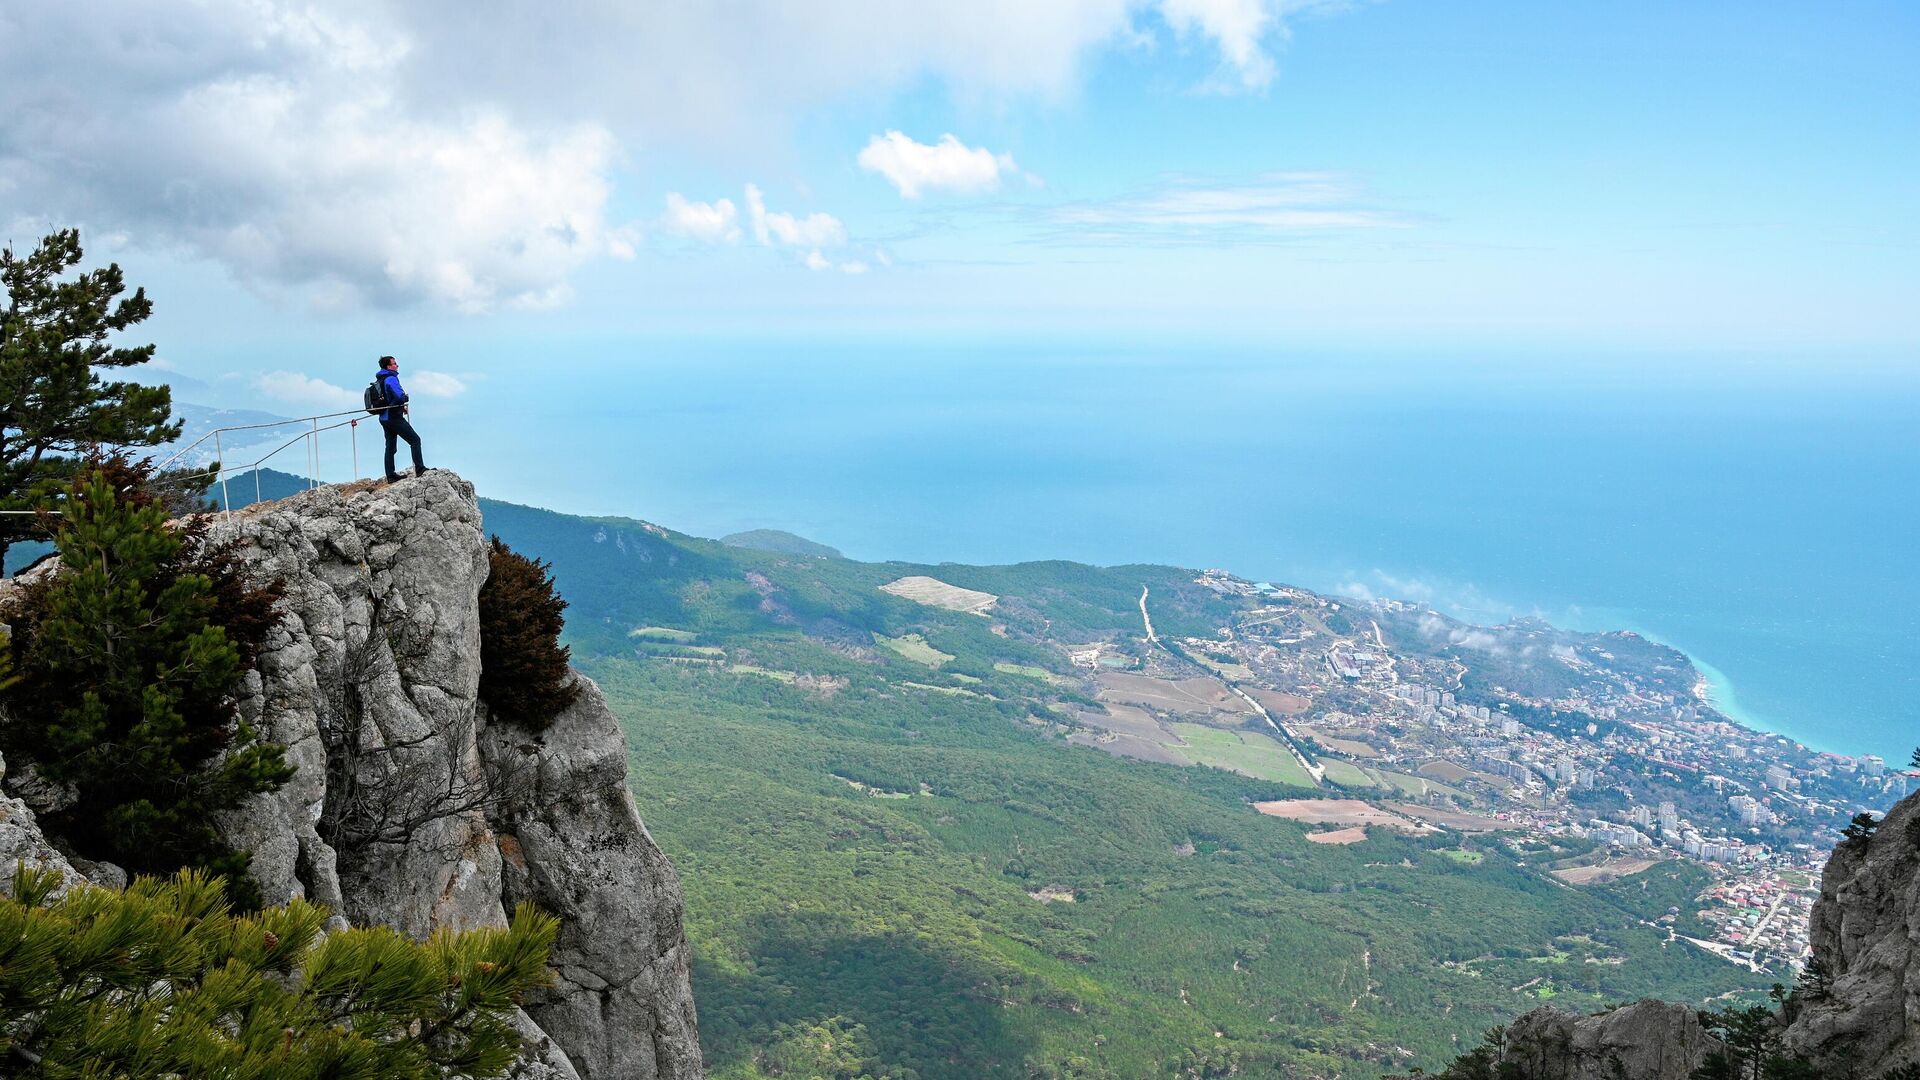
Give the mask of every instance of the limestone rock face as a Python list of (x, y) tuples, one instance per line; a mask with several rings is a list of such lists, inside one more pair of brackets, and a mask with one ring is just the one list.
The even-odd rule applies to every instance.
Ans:
[(1701, 1026), (1693, 1008), (1648, 999), (1601, 1014), (1577, 1016), (1546, 1006), (1524, 1015), (1509, 1027), (1503, 1061), (1520, 1065), (1532, 1080), (1686, 1080), (1718, 1044)]
[[(65, 856), (50, 844), (39, 828), (33, 810), (20, 798), (0, 792), (0, 894), (11, 894), (14, 867), (23, 861), (29, 868), (57, 870), (68, 880), (82, 880)], [(6, 777), (6, 762), (0, 757), (0, 780)]]
[(1869, 844), (1842, 843), (1828, 862), (1811, 918), (1811, 946), (1833, 980), (1830, 995), (1798, 1003), (1785, 1036), (1790, 1047), (1835, 1071), (1849, 1069), (1869, 1078), (1901, 1065), (1920, 1061), (1920, 792), (1893, 807)]
[(253, 872), (270, 902), (301, 894), (328, 904), (354, 924), (385, 923), (417, 937), (443, 925), (461, 929), (502, 923), (497, 850), (477, 802), (484, 798), (473, 736), (479, 674), (478, 592), (488, 573), (483, 531), (471, 486), (444, 472), (390, 486), (351, 485), (322, 488), (241, 512), (215, 525), (215, 539), (237, 538), (241, 559), (262, 577), (284, 581), (286, 617), (267, 645), (241, 711), (271, 739), (286, 745), (296, 780), (232, 816), (226, 828), (236, 843), (254, 852)]
[(496, 806), (493, 818), (504, 860), (504, 899), (510, 905), (527, 899), (561, 918), (564, 925), (554, 951), (556, 986), (528, 1001), (527, 1012), (565, 1048), (584, 1076), (648, 1079), (698, 1076), (700, 1068), (694, 1006), (689, 990), (689, 957), (681, 923), (680, 891), (673, 869), (645, 831), (626, 780), (625, 741), (597, 686), (580, 676), (581, 692), (575, 703), (539, 734), (498, 722), (482, 724), (481, 750), (494, 784), (513, 795)]
[[(284, 581), (283, 615), (241, 691), (241, 713), (298, 768), (292, 782), (229, 815), (219, 824), (230, 841), (252, 853), (251, 871), (269, 904), (302, 896), (328, 905), (345, 924), (388, 925), (419, 938), (443, 927), (504, 926), (511, 905), (530, 899), (564, 921), (553, 959), (556, 982), (518, 1016), (527, 1049), (514, 1074), (521, 1080), (697, 1080), (701, 1067), (678, 880), (643, 825), (626, 783), (626, 742), (597, 687), (583, 677), (579, 701), (543, 733), (491, 722), (480, 696), (479, 594), (490, 562), (472, 485), (443, 470), (395, 483), (327, 486), (220, 517), (211, 535), (235, 542), (239, 559), (260, 578)], [(73, 866), (42, 835), (26, 802), (0, 796), (0, 864), (19, 858), (73, 872)]]

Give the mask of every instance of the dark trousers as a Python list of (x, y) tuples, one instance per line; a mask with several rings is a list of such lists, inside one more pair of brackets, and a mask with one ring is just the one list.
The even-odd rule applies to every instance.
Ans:
[(424, 471), (420, 437), (404, 416), (382, 417), (381, 423), (385, 436), (385, 476), (395, 477), (395, 456), (398, 440), (404, 439), (410, 446), (414, 468), (418, 471)]

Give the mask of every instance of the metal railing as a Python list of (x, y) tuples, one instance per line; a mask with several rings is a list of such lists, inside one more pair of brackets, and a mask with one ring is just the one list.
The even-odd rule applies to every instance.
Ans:
[[(306, 469), (309, 490), (320, 485), (319, 474), (321, 470), (320, 435), (343, 428), (348, 429), (354, 479), (360, 479), (357, 445), (357, 426), (363, 420), (395, 408), (404, 409), (405, 404), (370, 410), (360, 408), (283, 420), (219, 427), (204, 433), (156, 465), (155, 472), (159, 475), (211, 439), (214, 445), (214, 468), (168, 476), (158, 486), (166, 487), (182, 485), (205, 479), (220, 483), (222, 508), (230, 518), (232, 507), (228, 483), (231, 475), (252, 471), (256, 489), (256, 502), (264, 501), (260, 483), (260, 469), (267, 462), (296, 444), (304, 444), (307, 456)], [(230, 464), (225, 461), (224, 448), (225, 437), (237, 432), (282, 428), (301, 424), (309, 427), (250, 462)], [(337, 421), (323, 426), (321, 421)]]
[[(308, 491), (320, 485), (319, 435), (343, 428), (348, 428), (354, 479), (360, 479), (357, 448), (357, 425), (364, 419), (394, 408), (406, 408), (405, 403), (369, 411), (362, 408), (298, 418), (221, 427), (206, 432), (155, 466), (155, 475), (164, 474), (167, 469), (211, 438), (214, 443), (215, 468), (167, 476), (151, 486), (161, 489), (173, 488), (210, 477), (221, 485), (221, 508), (230, 520), (232, 507), (228, 482), (230, 475), (251, 470), (254, 475), (257, 502), (264, 501), (259, 470), (268, 461), (297, 443), (306, 443)], [(287, 427), (307, 423), (309, 429), (275, 447), (252, 462), (230, 465), (224, 461), (223, 436), (234, 432)], [(0, 515), (36, 515), (42, 513), (61, 514), (60, 510), (43, 508), (28, 510), (0, 510)], [(320, 426), (324, 419), (338, 422)]]

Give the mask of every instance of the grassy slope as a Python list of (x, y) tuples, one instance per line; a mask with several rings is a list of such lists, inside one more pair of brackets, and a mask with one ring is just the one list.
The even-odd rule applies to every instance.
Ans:
[[(1280, 1061), (1323, 1074), (1376, 1076), (1382, 1066), (1443, 1063), (1454, 1044), (1550, 995), (1577, 1008), (1654, 993), (1695, 1000), (1742, 985), (1737, 970), (1668, 945), (1603, 893), (1564, 888), (1493, 853), (1474, 866), (1436, 852), (1456, 840), (1379, 837), (1351, 847), (1309, 845), (1298, 826), (1249, 813), (1245, 801), (1295, 790), (1230, 773), (1128, 762), (1064, 744), (1028, 718), (1047, 713), (1049, 687), (1001, 664), (1063, 670), (1059, 651), (1018, 637), (1043, 626), (1072, 641), (1133, 632), (1140, 584), (1153, 584), (1156, 624), (1175, 633), (1210, 633), (1225, 607), (1172, 567), (1093, 568), (1061, 563), (987, 568), (864, 563), (742, 550), (616, 520), (591, 521), (488, 502), (487, 523), (518, 549), (553, 560), (578, 659), (605, 687), (632, 735), (634, 785), (650, 825), (683, 875), (706, 1050), (717, 1077), (760, 1076), (756, 1063), (798, 1025), (840, 1016), (867, 1029), (865, 1068), (898, 1076), (1161, 1075), (1205, 1055), (1255, 1072)], [(830, 697), (766, 677), (634, 658), (626, 634), (635, 627), (676, 627), (729, 650), (730, 662), (847, 679)], [(990, 620), (909, 604), (876, 587), (911, 572), (998, 594), (1011, 639), (990, 633)], [(955, 658), (938, 673), (872, 643), (913, 633)], [(1573, 959), (1627, 957), (1628, 963), (1533, 964), (1583, 933), (1597, 940)], [(902, 683), (946, 684), (958, 672), (982, 698), (929, 692)], [(1041, 904), (1027, 894), (1051, 884), (1075, 891), (1078, 903)], [(848, 780), (889, 792), (929, 792), (905, 798), (870, 798)]]

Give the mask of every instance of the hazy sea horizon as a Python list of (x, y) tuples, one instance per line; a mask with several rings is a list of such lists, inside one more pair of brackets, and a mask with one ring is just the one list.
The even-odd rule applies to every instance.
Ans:
[(1907, 366), (1716, 358), (1403, 359), (966, 350), (927, 353), (688, 349), (543, 370), (540, 396), (491, 380), (452, 402), (422, 402), (415, 414), (432, 462), (463, 470), (487, 496), (575, 513), (639, 517), (702, 536), (765, 527), (789, 530), (861, 559), (977, 563), (1048, 559), (1215, 567), (1328, 592), (1418, 601), (1477, 622), (1530, 614), (1576, 630), (1630, 629), (1688, 652), (1711, 682), (1717, 705), (1741, 722), (1838, 753), (1877, 753), (1902, 766), (1920, 735), (1920, 585), (1911, 563), (1920, 550), (1920, 381)]

